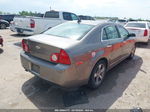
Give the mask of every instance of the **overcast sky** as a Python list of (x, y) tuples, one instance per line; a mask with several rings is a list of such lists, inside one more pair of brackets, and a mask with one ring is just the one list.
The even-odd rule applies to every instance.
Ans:
[(57, 10), (73, 12), (77, 14), (88, 15), (95, 16), (116, 17), (125, 18), (123, 17), (132, 18), (137, 18), (150, 19), (150, 0), (0, 0), (0, 11), (14, 13), (16, 13), (23, 10), (36, 12), (35, 11), (44, 13), (46, 11), (50, 10), (50, 5), (53, 10)]

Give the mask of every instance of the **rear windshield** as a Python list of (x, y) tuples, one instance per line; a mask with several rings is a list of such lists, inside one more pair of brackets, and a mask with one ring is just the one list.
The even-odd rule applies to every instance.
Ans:
[(89, 32), (94, 26), (94, 25), (81, 24), (75, 23), (64, 23), (60, 25), (59, 25), (48, 30), (44, 33), (44, 34), (56, 36), (64, 38), (69, 38), (77, 40), (79, 40)]
[(131, 27), (142, 28), (146, 28), (146, 24), (144, 23), (129, 23), (125, 26), (127, 27)]
[(59, 18), (59, 12), (54, 11), (50, 11), (45, 13), (45, 18)]

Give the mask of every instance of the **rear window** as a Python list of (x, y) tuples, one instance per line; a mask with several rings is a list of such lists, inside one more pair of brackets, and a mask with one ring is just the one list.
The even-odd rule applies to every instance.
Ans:
[(60, 25), (59, 25), (48, 30), (44, 33), (44, 34), (56, 36), (64, 38), (69, 38), (77, 40), (79, 40), (89, 32), (94, 26), (94, 25), (81, 24), (73, 23), (64, 23)]
[(126, 22), (126, 20), (118, 20), (118, 22)]
[(142, 28), (146, 28), (146, 24), (144, 23), (129, 23), (125, 26), (127, 27), (131, 27)]
[(89, 16), (80, 16), (78, 17), (82, 20), (93, 20), (95, 19)]
[(45, 13), (45, 18), (59, 18), (59, 12), (54, 11), (50, 11)]

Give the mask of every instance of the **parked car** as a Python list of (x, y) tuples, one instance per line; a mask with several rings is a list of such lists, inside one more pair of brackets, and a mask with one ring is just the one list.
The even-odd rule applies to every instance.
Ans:
[(82, 20), (96, 20), (94, 18), (90, 16), (81, 15), (77, 16)]
[(107, 23), (108, 22), (116, 23), (117, 20), (115, 19), (108, 19)]
[(0, 35), (0, 45), (3, 46), (3, 39)]
[(143, 42), (148, 43), (150, 36), (150, 23), (148, 22), (130, 22), (125, 25), (126, 29), (128, 29), (128, 31), (136, 34), (136, 42)]
[(12, 20), (13, 22), (13, 20), (16, 15), (12, 14), (9, 14), (5, 15), (0, 15), (0, 19), (2, 19), (10, 23)]
[(115, 21), (117, 22), (115, 23), (122, 25), (123, 26), (129, 21), (126, 19), (119, 19)]
[(23, 50), (21, 53), (21, 62), (24, 69), (41, 78), (51, 82), (62, 87), (69, 88), (81, 86), (87, 84), (92, 88), (98, 88), (103, 80), (104, 77), (107, 71), (123, 60), (127, 58), (133, 58), (135, 51), (135, 42), (134, 38), (135, 34), (130, 34), (123, 26), (113, 23), (99, 23), (95, 21), (82, 21), (81, 23), (73, 22), (67, 22), (52, 28), (48, 30), (42, 34), (34, 36), (32, 36), (22, 40), (22, 44)]
[(38, 17), (15, 17), (10, 27), (11, 30), (20, 34), (24, 34), (29, 35), (39, 34), (57, 25), (67, 21), (78, 20), (78, 16), (75, 15), (75, 14), (68, 12), (51, 11), (47, 11), (43, 17), (44, 18)]
[(5, 28), (9, 27), (9, 22), (8, 22), (4, 20), (0, 19), (0, 29), (7, 29)]

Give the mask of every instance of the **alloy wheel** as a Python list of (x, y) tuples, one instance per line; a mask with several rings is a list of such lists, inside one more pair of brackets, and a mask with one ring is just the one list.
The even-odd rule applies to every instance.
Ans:
[(104, 77), (105, 71), (105, 65), (103, 64), (99, 64), (101, 65), (97, 66), (97, 69), (94, 75), (94, 80), (96, 85), (99, 85), (102, 81)]

